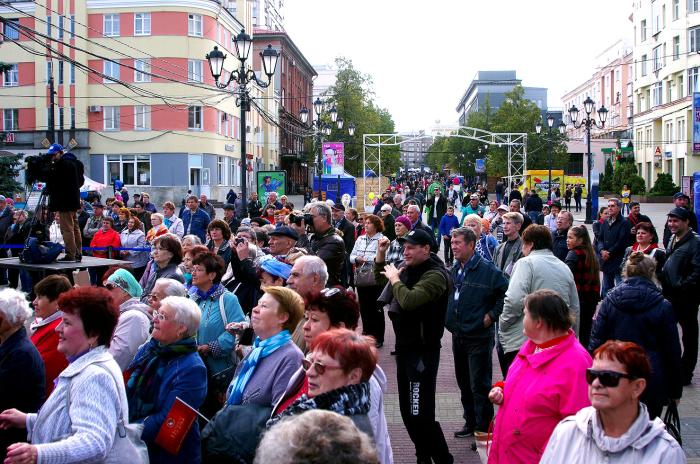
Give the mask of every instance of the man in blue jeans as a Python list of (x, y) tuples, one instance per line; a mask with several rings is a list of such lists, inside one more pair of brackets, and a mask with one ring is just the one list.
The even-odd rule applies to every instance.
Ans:
[(451, 272), (454, 289), (454, 293), (449, 295), (446, 319), (446, 329), (452, 333), (452, 346), (456, 379), (461, 392), (461, 399), (465, 424), (462, 429), (453, 433), (457, 439), (473, 435), (475, 431), (488, 432), (490, 423), (493, 418), (493, 406), (488, 398), (492, 380), (492, 355), (495, 334), (494, 325), (502, 312), (505, 294), (508, 288), (508, 278), (494, 264), (483, 259), (479, 253), (475, 253), (476, 236), (472, 230), (464, 227), (452, 230), (451, 245), (456, 263)]
[(605, 297), (608, 291), (621, 281), (621, 266), (625, 250), (631, 243), (631, 225), (628, 219), (624, 218), (621, 213), (622, 202), (616, 198), (612, 198), (608, 200), (608, 210), (609, 216), (607, 220), (602, 223), (600, 230), (601, 237), (597, 244), (597, 251), (600, 258), (600, 266), (603, 273), (603, 280), (601, 288), (601, 298)]

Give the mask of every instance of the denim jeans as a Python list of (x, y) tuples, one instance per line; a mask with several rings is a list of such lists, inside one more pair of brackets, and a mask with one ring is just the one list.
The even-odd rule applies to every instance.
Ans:
[(466, 338), (453, 335), (452, 344), (456, 379), (461, 392), (461, 400), (464, 411), (463, 416), (467, 425), (474, 427), (480, 431), (487, 432), (494, 413), (493, 406), (489, 400), (488, 395), (491, 388), (492, 372), (492, 352), (495, 338), (478, 339)]
[(604, 299), (607, 293), (622, 281), (621, 274), (619, 270), (611, 272), (607, 272), (603, 271), (603, 280), (601, 288), (601, 299)]

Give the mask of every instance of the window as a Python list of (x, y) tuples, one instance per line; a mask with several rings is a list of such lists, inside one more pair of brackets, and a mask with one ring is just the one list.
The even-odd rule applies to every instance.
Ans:
[(678, 82), (677, 87), (678, 97), (676, 98), (682, 98), (685, 96), (684, 77), (682, 74), (678, 76)]
[(72, 63), (70, 64), (69, 73), (69, 80), (70, 84), (75, 84), (75, 67), (74, 63)]
[(70, 107), (70, 112), (69, 110), (70, 118), (70, 128), (73, 129), (75, 128), (75, 107)]
[(642, 42), (646, 40), (647, 32), (647, 24), (645, 19), (643, 20), (641, 20), (640, 28), (641, 40)]
[(75, 36), (75, 15), (71, 15), (70, 18), (70, 37), (72, 40)]
[(686, 129), (685, 120), (684, 118), (680, 118), (678, 119), (677, 120), (677, 141), (680, 142), (685, 142), (686, 140)]
[(135, 60), (134, 63), (135, 70), (134, 75), (134, 82), (151, 82), (151, 77), (150, 75), (151, 71), (150, 60), (144, 60)]
[(140, 36), (149, 35), (151, 34), (151, 17), (150, 13), (136, 13), (134, 17), (134, 35)]
[(120, 107), (116, 106), (103, 106), (104, 126), (104, 130), (119, 130)]
[(679, 3), (680, 5), (680, 0), (673, 0), (672, 3), (672, 20), (676, 21), (679, 17), (680, 10)]
[(700, 51), (700, 27), (696, 27), (688, 30), (689, 42), (689, 47), (688, 52), (696, 52)]
[(18, 121), (19, 109), (3, 109), (3, 131), (18, 131)]
[(11, 64), (8, 70), (7, 69), (4, 73), (3, 86), (18, 86), (18, 64)]
[(58, 61), (58, 73), (57, 71), (58, 83), (60, 85), (62, 85), (64, 81), (63, 75), (64, 69), (64, 62), (62, 61)]
[(674, 38), (673, 36), (673, 59), (674, 61), (679, 59), (680, 51), (680, 38), (679, 36), (675, 36)]
[(103, 18), (103, 35), (109, 37), (115, 37), (120, 35), (120, 29), (119, 14), (105, 14)]
[(189, 106), (188, 109), (188, 129), (193, 130), (202, 130), (202, 106)]
[(64, 16), (59, 14), (58, 19), (58, 39), (63, 39), (64, 35)]
[(652, 32), (652, 36), (657, 34), (660, 32), (662, 23), (662, 9), (660, 6), (661, 1), (659, 0), (656, 1), (652, 0), (651, 4), (652, 8), (652, 15), (651, 22)]
[(114, 180), (119, 179), (123, 181), (125, 185), (150, 185), (151, 162), (150, 155), (107, 155), (107, 175), (111, 184)]
[(700, 0), (688, 0), (688, 12), (696, 12), (700, 10)]
[(143, 105), (134, 106), (134, 130), (150, 130), (150, 107)]
[(52, 65), (52, 61), (47, 61), (46, 64), (46, 81), (48, 86), (48, 82), (52, 77), (53, 69)]
[(201, 15), (193, 14), (188, 14), (188, 35), (191, 36), (202, 37), (203, 33), (203, 29), (202, 24), (203, 24)]
[(226, 185), (225, 182), (225, 172), (226, 174), (225, 164), (226, 158), (222, 156), (218, 156), (217, 159), (217, 181), (218, 185)]
[(683, 158), (678, 158), (678, 177), (676, 180), (681, 178), (681, 177), (685, 175), (685, 159)]
[(19, 30), (18, 26), (19, 22), (19, 19), (7, 19), (4, 24), (4, 32), (6, 40), (19, 40)]
[(46, 25), (46, 34), (48, 37), (52, 37), (52, 18), (51, 16), (47, 16)]
[(203, 60), (188, 60), (188, 81), (193, 82), (203, 82)]
[(64, 121), (65, 123), (64, 114), (64, 109), (63, 107), (59, 107), (58, 110), (58, 128), (62, 130), (64, 129)]
[(652, 55), (653, 71), (656, 71), (660, 69), (663, 65), (663, 60), (662, 47), (663, 46), (659, 45), (652, 50)]
[(700, 68), (696, 67), (688, 69), (688, 94), (691, 95), (698, 90), (698, 75)]
[(670, 122), (666, 122), (665, 127), (664, 143), (667, 144), (673, 143), (674, 136), (673, 123), (673, 122), (669, 121)]
[(118, 63), (113, 61), (104, 60), (104, 70), (103, 72), (105, 76), (104, 81), (106, 84), (114, 81), (111, 79), (118, 80), (120, 77), (120, 67)]
[(646, 76), (647, 74), (647, 55), (642, 55), (641, 62), (641, 76)]
[(621, 72), (619, 68), (616, 68), (614, 74), (615, 78), (615, 82), (619, 82), (620, 80)]

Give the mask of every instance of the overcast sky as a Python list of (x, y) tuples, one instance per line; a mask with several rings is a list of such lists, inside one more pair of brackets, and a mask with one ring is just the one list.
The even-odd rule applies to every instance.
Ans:
[(628, 18), (632, 11), (631, 0), (429, 0), (284, 0), (285, 30), (312, 64), (332, 64), (338, 55), (350, 58), (358, 69), (373, 76), (377, 103), (391, 111), (398, 131), (430, 129), (438, 119), (443, 123), (455, 123), (458, 117), (455, 107), (478, 70), (516, 70), (524, 86), (547, 87), (550, 107), (562, 108), (561, 96), (593, 75), (595, 57), (632, 30)]

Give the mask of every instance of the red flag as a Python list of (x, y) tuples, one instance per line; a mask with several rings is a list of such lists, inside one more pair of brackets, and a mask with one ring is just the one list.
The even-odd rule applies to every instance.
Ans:
[(186, 403), (176, 397), (176, 398), (161, 427), (154, 442), (172, 455), (178, 455), (183, 442), (199, 413)]

